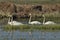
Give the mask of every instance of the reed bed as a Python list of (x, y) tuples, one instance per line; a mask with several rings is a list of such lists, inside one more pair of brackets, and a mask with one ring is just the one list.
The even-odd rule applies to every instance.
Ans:
[(13, 30), (14, 31), (15, 30), (26, 31), (30, 30), (28, 31), (39, 30), (60, 30), (60, 25), (58, 24), (54, 25), (24, 25), (16, 26), (6, 25), (3, 27), (1, 28), (4, 30), (9, 31), (7, 30), (12, 31)]

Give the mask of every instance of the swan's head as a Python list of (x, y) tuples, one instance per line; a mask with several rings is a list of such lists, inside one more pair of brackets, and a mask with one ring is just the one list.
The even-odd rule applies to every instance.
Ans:
[(41, 16), (46, 17), (44, 15)]
[(31, 12), (29, 15), (31, 16)]

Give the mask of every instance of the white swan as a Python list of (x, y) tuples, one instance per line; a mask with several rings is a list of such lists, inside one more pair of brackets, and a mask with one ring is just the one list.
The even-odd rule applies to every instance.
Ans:
[(32, 17), (30, 12), (29, 16), (30, 14), (29, 24), (42, 24), (38, 21), (32, 21), (31, 23), (31, 17)]
[(48, 21), (44, 23), (47, 24), (57, 24), (52, 21)]
[(44, 20), (43, 18), (43, 23), (44, 25), (53, 24), (57, 24), (55, 22), (51, 21), (49, 21), (45, 22), (45, 16), (43, 14)]
[(11, 20), (9, 17), (8, 23), (9, 25), (13, 25), (17, 26), (20, 25), (24, 25), (22, 23), (15, 21), (13, 21), (13, 17)]

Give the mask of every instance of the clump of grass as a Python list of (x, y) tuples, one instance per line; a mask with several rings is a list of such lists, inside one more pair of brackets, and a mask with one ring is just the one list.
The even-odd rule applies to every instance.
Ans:
[(2, 28), (5, 30), (11, 30), (9, 31), (16, 30), (22, 30), (23, 31), (25, 29), (30, 29), (30, 26), (26, 25), (15, 26), (11, 25), (6, 25)]
[(58, 24), (54, 25), (23, 25), (17, 26), (5, 25), (7, 26), (3, 27), (3, 30), (9, 31), (8, 30), (10, 31), (15, 30), (26, 31), (31, 30), (29, 31), (38, 30), (60, 30), (60, 25)]

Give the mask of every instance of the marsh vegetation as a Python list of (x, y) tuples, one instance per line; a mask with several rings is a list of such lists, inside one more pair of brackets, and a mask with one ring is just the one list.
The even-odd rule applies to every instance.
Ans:
[[(30, 30), (28, 31), (39, 30), (47, 30), (45, 31), (49, 30), (47, 31), (56, 30), (60, 30), (60, 17), (49, 16), (45, 15), (46, 17), (46, 21), (50, 21), (48, 20), (53, 21), (57, 24), (53, 25), (30, 25), (28, 24), (29, 18), (23, 18), (15, 19), (16, 21), (21, 22), (26, 24), (27, 25), (22, 25), (16, 26), (8, 25), (5, 21), (6, 25), (3, 27), (2, 28), (7, 31), (9, 30), (10, 31), (15, 30), (26, 31)], [(37, 20), (41, 22), (42, 24), (43, 17), (32, 17), (32, 21)], [(5, 20), (8, 21), (8, 18), (5, 18)], [(4, 18), (2, 19), (0, 20), (4, 20)]]
[(31, 31), (38, 30), (49, 31), (53, 31), (60, 30), (60, 25), (58, 24), (54, 25), (25, 25), (15, 26), (7, 25), (1, 29), (8, 31), (8, 30), (11, 31), (19, 30), (22, 31)]
[[(60, 5), (59, 7), (60, 4), (57, 4), (58, 3), (60, 3), (60, 0), (0, 0), (1, 4), (0, 2), (0, 27), (1, 25), (0, 30), (0, 39), (3, 40), (59, 40), (60, 39), (60, 35), (59, 37), (60, 33)], [(32, 25), (28, 24), (29, 18), (29, 13), (32, 13), (32, 20), (30, 21), (35, 21), (36, 20), (42, 23), (43, 23), (43, 19), (42, 14), (44, 14), (46, 18), (46, 21), (44, 22), (48, 21), (52, 21), (56, 23), (57, 24), (51, 25), (53, 24), (49, 25), (42, 25), (44, 24), (38, 25), (39, 24), (35, 25)], [(8, 21), (9, 15), (13, 15), (14, 13), (14, 21), (17, 21), (23, 23), (25, 24), (23, 25), (16, 26), (12, 25), (8, 25)], [(41, 6), (39, 8), (33, 9), (36, 5), (36, 7)], [(42, 5), (37, 5), (39, 4), (44, 4)], [(32, 10), (30, 8), (31, 6)], [(38, 9), (41, 8), (41, 10)], [(17, 15), (17, 19), (16, 17)], [(56, 2), (56, 5), (55, 4)], [(35, 6), (32, 6), (33, 5)], [(44, 8), (45, 7), (47, 8)], [(1, 26), (2, 25), (4, 26)]]

